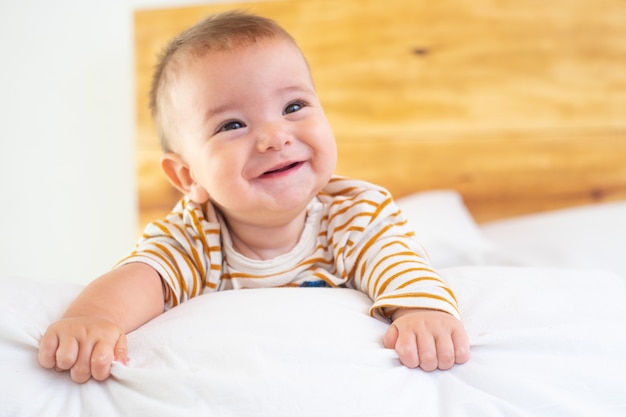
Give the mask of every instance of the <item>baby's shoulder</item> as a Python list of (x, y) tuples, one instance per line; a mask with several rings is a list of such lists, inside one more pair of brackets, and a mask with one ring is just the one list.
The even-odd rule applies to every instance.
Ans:
[(389, 191), (378, 185), (362, 180), (339, 176), (333, 176), (328, 183), (322, 190), (318, 196), (322, 201), (337, 202), (339, 201), (354, 202), (362, 200), (368, 200), (380, 203), (392, 198)]
[(183, 196), (177, 203), (171, 211), (166, 216), (159, 220), (154, 220), (147, 225), (144, 231), (144, 235), (161, 234), (167, 230), (172, 234), (176, 231), (183, 233), (195, 235), (208, 234), (208, 233), (215, 234), (220, 232), (221, 226), (218, 214), (214, 206), (209, 202), (202, 204), (195, 203), (186, 196)]
[(353, 218), (356, 214), (369, 213), (375, 213), (386, 208), (393, 209), (394, 204), (391, 195), (385, 188), (366, 181), (337, 176), (333, 176), (327, 185), (318, 196), (324, 207), (327, 215), (332, 218), (340, 214)]

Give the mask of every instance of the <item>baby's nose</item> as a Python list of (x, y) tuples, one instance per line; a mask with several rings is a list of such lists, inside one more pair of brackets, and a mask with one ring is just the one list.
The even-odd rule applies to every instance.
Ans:
[(282, 150), (285, 146), (291, 142), (291, 135), (282, 125), (278, 123), (270, 124), (263, 127), (258, 134), (257, 145), (257, 149), (261, 152), (265, 152), (271, 150)]

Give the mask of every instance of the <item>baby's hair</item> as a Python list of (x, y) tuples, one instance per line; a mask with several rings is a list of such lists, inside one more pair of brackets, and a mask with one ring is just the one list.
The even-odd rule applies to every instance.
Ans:
[(171, 130), (166, 128), (168, 115), (164, 114), (163, 95), (168, 86), (168, 81), (172, 75), (174, 63), (185, 57), (202, 57), (208, 52), (229, 50), (253, 44), (262, 39), (282, 38), (297, 44), (292, 36), (273, 20), (263, 17), (239, 11), (232, 11), (219, 14), (211, 15), (172, 39), (162, 52), (154, 71), (150, 93), (150, 110), (158, 131), (160, 143), (164, 152), (172, 152), (171, 143), (168, 134)]

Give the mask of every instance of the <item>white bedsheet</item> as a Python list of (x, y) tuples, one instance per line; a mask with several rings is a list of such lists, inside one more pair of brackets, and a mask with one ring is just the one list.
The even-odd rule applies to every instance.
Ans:
[(172, 310), (128, 336), (131, 361), (128, 365), (114, 364), (112, 378), (102, 383), (91, 381), (83, 385), (73, 384), (67, 374), (41, 369), (36, 362), (37, 341), (48, 324), (58, 316), (80, 288), (74, 285), (50, 284), (4, 279), (0, 302), (0, 416), (8, 416), (201, 416), (373, 416), (575, 416), (622, 417), (626, 415), (626, 280), (608, 271), (504, 267), (460, 267), (441, 270), (444, 276), (457, 293), (464, 321), (471, 338), (472, 360), (449, 371), (427, 373), (401, 366), (394, 351), (383, 348), (381, 339), (388, 325), (366, 315), (370, 301), (362, 294), (352, 290), (319, 288), (244, 290), (219, 293), (198, 297)]

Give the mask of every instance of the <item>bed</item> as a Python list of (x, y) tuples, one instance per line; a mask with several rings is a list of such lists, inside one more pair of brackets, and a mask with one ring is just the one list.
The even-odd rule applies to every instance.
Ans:
[(3, 277), (0, 306), (0, 416), (235, 416), (239, 417), (370, 416), (626, 416), (626, 104), (626, 75), (619, 61), (626, 50), (623, 4), (618, 0), (540, 2), (385, 1), (291, 0), (144, 10), (135, 12), (138, 188), (142, 223), (166, 212), (177, 197), (156, 170), (159, 152), (144, 101), (155, 53), (170, 36), (211, 12), (241, 7), (278, 19), (298, 39), (313, 68), (316, 85), (337, 136), (340, 159), (337, 173), (373, 181), (390, 189), (439, 271), (457, 294), (463, 320), (471, 339), (472, 360), (451, 370), (427, 373), (402, 366), (393, 350), (383, 348), (382, 339), (388, 324), (368, 316), (369, 298), (351, 289), (277, 288), (220, 292), (197, 297), (173, 309), (128, 335), (130, 363), (112, 365), (112, 378), (104, 382), (72, 383), (67, 374), (40, 369), (36, 360), (38, 341), (48, 324), (59, 316), (82, 286)]

